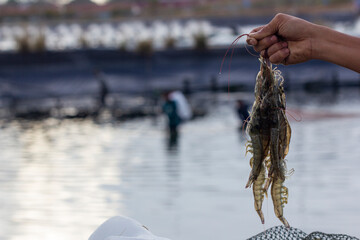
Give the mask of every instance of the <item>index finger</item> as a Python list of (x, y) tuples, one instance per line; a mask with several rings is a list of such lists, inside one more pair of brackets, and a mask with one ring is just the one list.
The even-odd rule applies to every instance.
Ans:
[(279, 27), (279, 23), (283, 18), (281, 14), (278, 14), (267, 24), (261, 27), (255, 29), (258, 30), (250, 33), (250, 37), (255, 38), (258, 40), (262, 39), (268, 36), (273, 35), (277, 33)]
[(263, 25), (258, 27), (257, 27), (252, 30), (249, 34), (257, 32), (261, 30), (265, 25)]
[[(248, 36), (246, 40), (247, 44), (250, 45), (254, 46), (258, 44), (258, 40), (255, 38)], [(249, 34), (255, 33), (261, 30), (264, 26), (265, 25), (261, 26), (260, 26), (253, 29)]]

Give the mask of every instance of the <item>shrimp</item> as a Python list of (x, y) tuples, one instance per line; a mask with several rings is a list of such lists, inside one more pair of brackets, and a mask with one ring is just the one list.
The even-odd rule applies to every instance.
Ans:
[(259, 215), (263, 224), (264, 218), (261, 210), (261, 206), (265, 195), (271, 185), (271, 195), (274, 206), (275, 214), (286, 227), (290, 227), (287, 221), (283, 216), (283, 206), (287, 201), (288, 190), (283, 184), (285, 180), (286, 171), (285, 158), (288, 153), (291, 135), (291, 129), (285, 113), (286, 104), (282, 78), (280, 71), (272, 68), (271, 64), (264, 58), (260, 58), (260, 70), (256, 78), (255, 91), (255, 100), (252, 109), (249, 122), (246, 130), (250, 137), (250, 140), (246, 148), (246, 152), (250, 152), (253, 155), (250, 161), (251, 171), (246, 187), (247, 188), (252, 186), (253, 190), (255, 209)]
[(275, 214), (280, 221), (287, 227), (289, 228), (290, 226), (289, 224), (283, 215), (283, 210), (284, 204), (288, 203), (287, 202), (288, 190), (283, 184), (284, 180), (280, 179), (281, 178), (277, 178), (273, 180), (271, 188), (271, 193), (274, 209)]
[(266, 137), (264, 139), (264, 133), (262, 127), (262, 110), (261, 108), (263, 79), (261, 75), (261, 70), (257, 76), (255, 88), (255, 100), (252, 109), (249, 122), (246, 129), (251, 139), (250, 142), (250, 150), (247, 150), (247, 152), (252, 152), (253, 156), (253, 164), (251, 164), (252, 170), (250, 174), (249, 179), (246, 185), (246, 188), (250, 187), (257, 178), (260, 173), (262, 164), (264, 160), (267, 155), (266, 153), (268, 148), (268, 141)]
[(262, 163), (260, 172), (256, 180), (254, 181), (253, 186), (254, 206), (261, 220), (262, 224), (265, 222), (264, 217), (262, 210), (262, 204), (264, 199), (264, 195), (265, 191), (264, 186), (266, 175), (266, 168), (264, 163)]

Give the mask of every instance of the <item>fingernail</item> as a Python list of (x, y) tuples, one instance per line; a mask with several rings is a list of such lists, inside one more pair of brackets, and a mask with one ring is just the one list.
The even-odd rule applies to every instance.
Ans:
[(282, 45), (282, 47), (287, 47), (288, 46), (287, 42), (283, 42)]
[(249, 42), (250, 45), (255, 45), (256, 44), (254, 39), (250, 39)]
[(277, 41), (277, 37), (274, 35), (269, 39), (273, 42)]
[(289, 49), (288, 48), (284, 48), (283, 50), (285, 54), (286, 52), (286, 54), (290, 53)]
[(260, 53), (260, 54), (263, 58), (265, 54), (265, 50), (262, 50)]

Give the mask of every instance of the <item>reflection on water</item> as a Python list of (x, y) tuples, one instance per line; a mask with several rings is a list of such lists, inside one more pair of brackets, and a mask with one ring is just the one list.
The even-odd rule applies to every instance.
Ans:
[(176, 153), (177, 151), (179, 136), (179, 135), (178, 131), (172, 131), (168, 133), (167, 140), (168, 144), (167, 145), (167, 150), (170, 152)]
[[(253, 207), (252, 191), (244, 188), (250, 170), (248, 157), (244, 157), (245, 139), (239, 135), (237, 118), (233, 109), (227, 105), (215, 107), (208, 116), (188, 123), (182, 127), (176, 139), (166, 136), (164, 122), (154, 125), (151, 119), (139, 120), (116, 124), (110, 123), (98, 124), (88, 120), (79, 121), (50, 119), (42, 122), (18, 122), (2, 123), (0, 145), (1, 150), (0, 163), (0, 200), (2, 207), (0, 214), (0, 239), (18, 240), (39, 239), (86, 239), (97, 226), (109, 217), (120, 214), (132, 217), (143, 223), (156, 234), (176, 240), (217, 239), (244, 239), (264, 230)], [(317, 230), (334, 233), (343, 233), (360, 236), (356, 223), (360, 221), (360, 207), (357, 202), (360, 197), (359, 156), (360, 128), (359, 124), (360, 104), (360, 94), (355, 92), (340, 93), (335, 101), (325, 105), (316, 100), (306, 102), (307, 96), (289, 95), (289, 108), (301, 108), (298, 114), (306, 115), (310, 112), (356, 113), (345, 117), (321, 117), (291, 122), (293, 132), (287, 167), (295, 169), (295, 173), (287, 180), (290, 196), (284, 213), (291, 225), (308, 232)], [(264, 200), (265, 228), (281, 224), (274, 216), (271, 200)], [(351, 96), (350, 102), (346, 96)]]

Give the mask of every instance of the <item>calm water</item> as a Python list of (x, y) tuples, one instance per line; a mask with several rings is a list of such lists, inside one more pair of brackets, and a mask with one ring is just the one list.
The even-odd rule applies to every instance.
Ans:
[[(179, 240), (225, 239), (230, 240), (244, 239), (280, 223), (274, 216), (271, 199), (264, 201), (265, 226), (262, 225), (253, 207), (252, 191), (244, 188), (250, 171), (249, 156), (244, 157), (244, 140), (237, 130), (238, 122), (231, 106), (224, 104), (213, 108), (208, 116), (188, 123), (182, 127), (177, 146), (169, 148), (162, 118), (156, 123), (151, 119), (138, 120), (124, 123), (107, 123), (97, 124), (90, 120), (75, 121), (50, 119), (42, 122), (14, 122), (1, 124), (0, 154), (0, 239), (13, 240), (64, 240), (87, 239), (99, 224), (114, 215), (126, 215), (137, 219), (157, 235)], [(313, 231), (350, 234), (359, 237), (360, 207), (359, 203), (360, 195), (360, 117), (360, 90), (349, 91), (336, 94), (288, 95), (289, 109), (293, 109), (292, 116), (303, 121), (291, 121), (293, 133), (288, 158), (288, 168), (295, 168), (295, 173), (285, 182), (289, 190), (289, 202), (285, 209), (285, 216), (291, 225), (309, 233)]]

